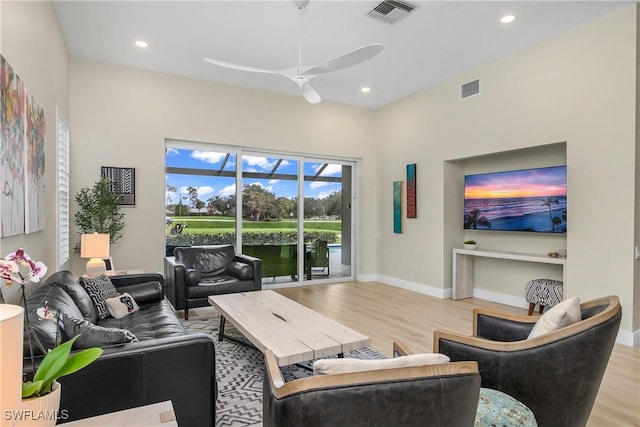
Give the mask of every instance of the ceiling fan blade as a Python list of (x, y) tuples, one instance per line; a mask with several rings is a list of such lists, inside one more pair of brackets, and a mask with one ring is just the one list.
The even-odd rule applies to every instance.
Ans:
[(272, 70), (253, 67), (230, 63), (210, 58), (204, 56), (204, 60), (212, 64), (227, 68), (244, 71), (262, 73), (279, 74), (283, 74), (278, 70)]
[(310, 68), (304, 71), (302, 74), (308, 76), (322, 74), (347, 68), (358, 64), (370, 59), (381, 53), (384, 47), (381, 43), (374, 43), (359, 48), (339, 56), (324, 63)]
[(303, 95), (308, 102), (314, 104), (321, 102), (321, 98), (320, 96), (314, 88), (307, 82), (306, 82), (300, 86)]

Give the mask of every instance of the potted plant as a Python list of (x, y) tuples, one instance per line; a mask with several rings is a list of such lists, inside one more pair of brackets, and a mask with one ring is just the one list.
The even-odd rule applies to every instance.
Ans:
[[(25, 291), (25, 285), (29, 283), (38, 283), (42, 277), (46, 274), (47, 268), (42, 262), (35, 261), (21, 248), (7, 255), (4, 259), (0, 259), (0, 278), (5, 281), (6, 286), (12, 286), (15, 282), (20, 286), (21, 294), (21, 302), (24, 306), (25, 317), (24, 321), (25, 335), (29, 342), (30, 355), (34, 368), (35, 362), (32, 347), (32, 338), (45, 356), (34, 373), (33, 380), (22, 383), (22, 405), (19, 409), (23, 415), (16, 425), (43, 426), (55, 426), (60, 403), (61, 387), (57, 379), (75, 372), (85, 367), (97, 359), (104, 351), (100, 348), (91, 348), (83, 350), (71, 355), (71, 349), (78, 335), (47, 352), (29, 321), (27, 314), (27, 307)], [(44, 306), (37, 308), (36, 312), (40, 320), (48, 321), (54, 319), (58, 322), (58, 312), (49, 309), (48, 303), (44, 300)], [(60, 333), (55, 340), (59, 341)]]
[(477, 247), (476, 241), (474, 240), (466, 240), (464, 243), (464, 248), (467, 249), (476, 249)]
[[(103, 177), (90, 188), (83, 188), (76, 194), (75, 199), (79, 206), (78, 210), (74, 216), (74, 222), (78, 229), (79, 234), (101, 233), (110, 235), (110, 243), (115, 244), (122, 236), (122, 230), (126, 224), (123, 222), (124, 215), (119, 204), (120, 196), (109, 191), (111, 181), (107, 178)], [(74, 246), (74, 252), (80, 254), (80, 242)]]

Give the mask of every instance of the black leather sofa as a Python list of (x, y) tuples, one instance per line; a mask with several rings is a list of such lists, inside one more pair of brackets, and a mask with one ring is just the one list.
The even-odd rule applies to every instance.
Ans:
[[(120, 293), (128, 292), (136, 301), (140, 310), (120, 319), (108, 318), (98, 321), (96, 311), (87, 293), (73, 274), (66, 270), (53, 274), (26, 299), (30, 323), (46, 347), (54, 346), (57, 333), (64, 340), (70, 339), (73, 333), (69, 329), (68, 317), (83, 319), (102, 327), (126, 329), (135, 335), (138, 341), (115, 345), (107, 332), (98, 328), (86, 332), (84, 339), (91, 338), (92, 342), (103, 342), (104, 353), (93, 363), (80, 371), (59, 380), (62, 386), (60, 407), (69, 421), (167, 400), (172, 400), (178, 424), (182, 427), (214, 426), (215, 422), (215, 401), (217, 393), (215, 377), (215, 353), (213, 341), (210, 336), (203, 334), (188, 334), (168, 302), (164, 298), (162, 274), (140, 274), (112, 277), (111, 281)], [(54, 310), (61, 311), (57, 321), (40, 321), (35, 310), (45, 302)], [(32, 376), (33, 368), (28, 346), (25, 338), (24, 369), (28, 377)], [(37, 366), (41, 359), (39, 355), (34, 359)]]
[(257, 258), (237, 253), (233, 245), (209, 245), (204, 246), (178, 247), (174, 249), (174, 257), (165, 257), (166, 296), (176, 310), (184, 309), (184, 315), (187, 320), (189, 308), (209, 306), (208, 296), (233, 293), (261, 290), (262, 286), (262, 261)]

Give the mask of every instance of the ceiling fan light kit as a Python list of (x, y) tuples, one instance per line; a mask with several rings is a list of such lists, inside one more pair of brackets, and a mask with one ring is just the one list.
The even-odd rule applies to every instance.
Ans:
[(207, 57), (204, 58), (205, 61), (218, 66), (241, 71), (282, 75), (288, 78), (298, 85), (304, 98), (310, 103), (314, 104), (321, 102), (321, 97), (311, 85), (310, 80), (320, 75), (354, 66), (370, 59), (381, 53), (384, 48), (382, 44), (378, 43), (369, 44), (343, 54), (321, 64), (313, 66), (302, 66), (302, 13), (308, 4), (310, 0), (292, 0), (299, 12), (298, 65), (290, 68), (278, 70), (247, 66), (231, 63)]

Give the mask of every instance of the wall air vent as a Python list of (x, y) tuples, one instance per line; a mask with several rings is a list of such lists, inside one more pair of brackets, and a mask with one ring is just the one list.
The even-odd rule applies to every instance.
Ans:
[(480, 90), (479, 78), (475, 80), (461, 85), (460, 99), (461, 98), (462, 99), (475, 95), (479, 94)]
[(369, 12), (368, 15), (389, 23), (395, 23), (407, 16), (410, 12), (414, 10), (416, 6), (397, 0), (385, 0), (377, 5), (374, 9)]

